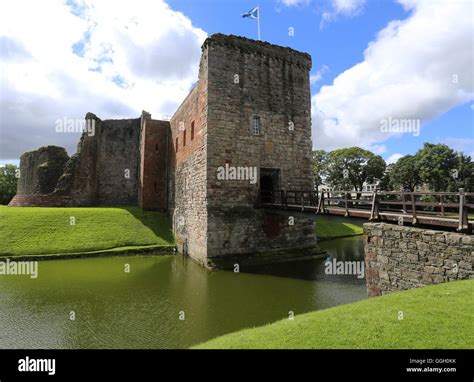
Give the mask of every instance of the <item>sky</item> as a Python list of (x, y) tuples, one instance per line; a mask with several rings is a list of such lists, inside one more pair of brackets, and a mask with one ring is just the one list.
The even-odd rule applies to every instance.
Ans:
[[(131, 1), (51, 0), (0, 0), (0, 164), (17, 163), (21, 153), (47, 145), (64, 146), (70, 155), (75, 153), (80, 134), (58, 131), (58, 122), (83, 119), (88, 111), (104, 119), (139, 117), (142, 110), (149, 111), (156, 120), (172, 115), (197, 80), (201, 46), (206, 37), (214, 33), (233, 34), (257, 39), (257, 22), (240, 16), (258, 4), (256, 0), (135, 0)], [(414, 154), (425, 142), (443, 143), (474, 158), (474, 0), (259, 0), (262, 40), (306, 52), (312, 55), (311, 83), (313, 148), (329, 150), (358, 145), (382, 156), (390, 164), (405, 154)], [(408, 131), (398, 132), (399, 125), (404, 123)]]

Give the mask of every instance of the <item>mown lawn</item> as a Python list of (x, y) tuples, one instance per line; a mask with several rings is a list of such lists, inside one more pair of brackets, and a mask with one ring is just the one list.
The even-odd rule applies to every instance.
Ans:
[(166, 215), (160, 212), (144, 211), (136, 207), (118, 208), (57, 208), (23, 207), (19, 208), (0, 206), (0, 235), (2, 243), (0, 250), (0, 255), (35, 255), (79, 253), (103, 250), (111, 250), (124, 247), (151, 246), (163, 246), (174, 245), (174, 238), (170, 228), (170, 222)]
[(363, 233), (363, 228), (361, 224), (355, 223), (351, 223), (338, 220), (331, 220), (327, 218), (323, 217), (316, 217), (316, 234), (319, 239), (327, 239), (348, 236), (359, 235)]
[(346, 349), (399, 349), (474, 348), (474, 280), (466, 280), (435, 285), (391, 294), (302, 315), (296, 315), (293, 320), (284, 320), (262, 327), (244, 330), (217, 338), (195, 347), (202, 349), (279, 349), (283, 348)]

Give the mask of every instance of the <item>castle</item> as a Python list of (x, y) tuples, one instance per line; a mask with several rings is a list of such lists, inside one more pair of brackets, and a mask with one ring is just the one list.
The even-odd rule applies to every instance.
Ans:
[(261, 190), (313, 190), (310, 96), (309, 72), (311, 68), (311, 56), (288, 48), (235, 36), (216, 34), (206, 39), (202, 47), (198, 82), (169, 121), (154, 120), (144, 111), (139, 119), (102, 120), (90, 112), (84, 118), (95, 125), (94, 134), (83, 133), (76, 154), (69, 158), (64, 148), (49, 146), (22, 155), (17, 193), (10, 206), (76, 206), (137, 205), (144, 209), (167, 211), (171, 218), (179, 250), (205, 265), (218, 267), (229, 259), (243, 259), (266, 253), (300, 252), (307, 255), (315, 245), (314, 222), (308, 218), (296, 218), (290, 225), (286, 214), (255, 207)]

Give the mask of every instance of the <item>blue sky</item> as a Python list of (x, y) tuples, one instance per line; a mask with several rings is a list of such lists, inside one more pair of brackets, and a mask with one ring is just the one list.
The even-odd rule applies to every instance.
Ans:
[[(332, 8), (329, 1), (302, 2), (293, 6), (287, 6), (283, 3), (270, 0), (257, 2), (244, 0), (225, 1), (219, 2), (212, 0), (200, 1), (198, 6), (193, 2), (182, 0), (170, 0), (169, 4), (176, 10), (181, 11), (192, 19), (194, 24), (210, 34), (216, 33), (236, 34), (256, 39), (257, 33), (256, 20), (242, 19), (239, 15), (259, 4), (261, 12), (261, 29), (262, 39), (278, 45), (287, 46), (310, 53), (313, 59), (313, 74), (325, 66), (321, 80), (311, 86), (313, 96), (324, 85), (331, 85), (336, 77), (341, 73), (364, 60), (364, 52), (370, 42), (375, 40), (378, 32), (387, 26), (392, 20), (403, 20), (410, 17), (411, 11), (404, 9), (402, 5), (393, 1), (383, 0), (369, 1), (354, 15), (343, 15), (330, 22), (321, 24), (324, 11)], [(433, 119), (423, 121), (423, 130), (419, 137), (405, 135), (391, 138), (383, 142), (387, 150), (380, 153), (388, 160), (392, 154), (410, 154), (421, 148), (425, 142), (445, 143), (468, 154), (474, 153), (474, 115), (471, 106), (472, 102), (466, 102)], [(318, 136), (313, 136), (314, 146), (318, 147)], [(294, 35), (290, 36), (288, 32), (289, 27), (294, 27)]]
[[(313, 147), (327, 150), (356, 145), (372, 150), (391, 162), (422, 147), (423, 142), (445, 143), (472, 156), (474, 152), (474, 84), (474, 30), (472, 17), (474, 1), (464, 0), (260, 0), (262, 40), (310, 53), (313, 60), (311, 91), (312, 95)], [(90, 110), (102, 118), (129, 118), (138, 116), (143, 109), (151, 112), (155, 119), (172, 114), (197, 79), (200, 47), (205, 38), (214, 33), (234, 34), (252, 38), (257, 38), (257, 22), (239, 16), (258, 4), (254, 1), (240, 0), (136, 0), (132, 1), (52, 0), (46, 7), (33, 0), (2, 2), (0, 13), (2, 80), (1, 96), (0, 163), (17, 162), (21, 153), (48, 144), (64, 145), (70, 155), (74, 153), (80, 133), (58, 134), (54, 129), (56, 119), (81, 118)], [(381, 122), (389, 120), (420, 121), (421, 134), (381, 132)]]

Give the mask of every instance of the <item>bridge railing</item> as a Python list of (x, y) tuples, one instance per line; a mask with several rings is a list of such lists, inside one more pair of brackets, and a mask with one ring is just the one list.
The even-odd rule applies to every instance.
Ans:
[(303, 209), (306, 207), (317, 206), (318, 200), (318, 192), (313, 190), (260, 190), (258, 195), (258, 204), (263, 205), (271, 205), (279, 207), (283, 207), (288, 208), (288, 206), (299, 206)]
[(367, 217), (371, 220), (378, 220), (381, 216), (396, 215), (403, 220), (411, 219), (412, 224), (417, 224), (419, 220), (418, 216), (423, 216), (426, 222), (430, 216), (436, 220), (436, 225), (452, 224), (453, 220), (457, 220), (457, 227), (459, 231), (469, 230), (469, 212), (474, 210), (474, 193), (459, 189), (459, 192), (418, 192), (396, 191), (368, 191), (324, 190), (319, 192), (311, 190), (287, 190), (259, 191), (259, 205), (288, 208), (299, 208), (313, 211), (317, 214), (330, 213), (336, 209), (343, 212), (345, 216), (357, 215)]

